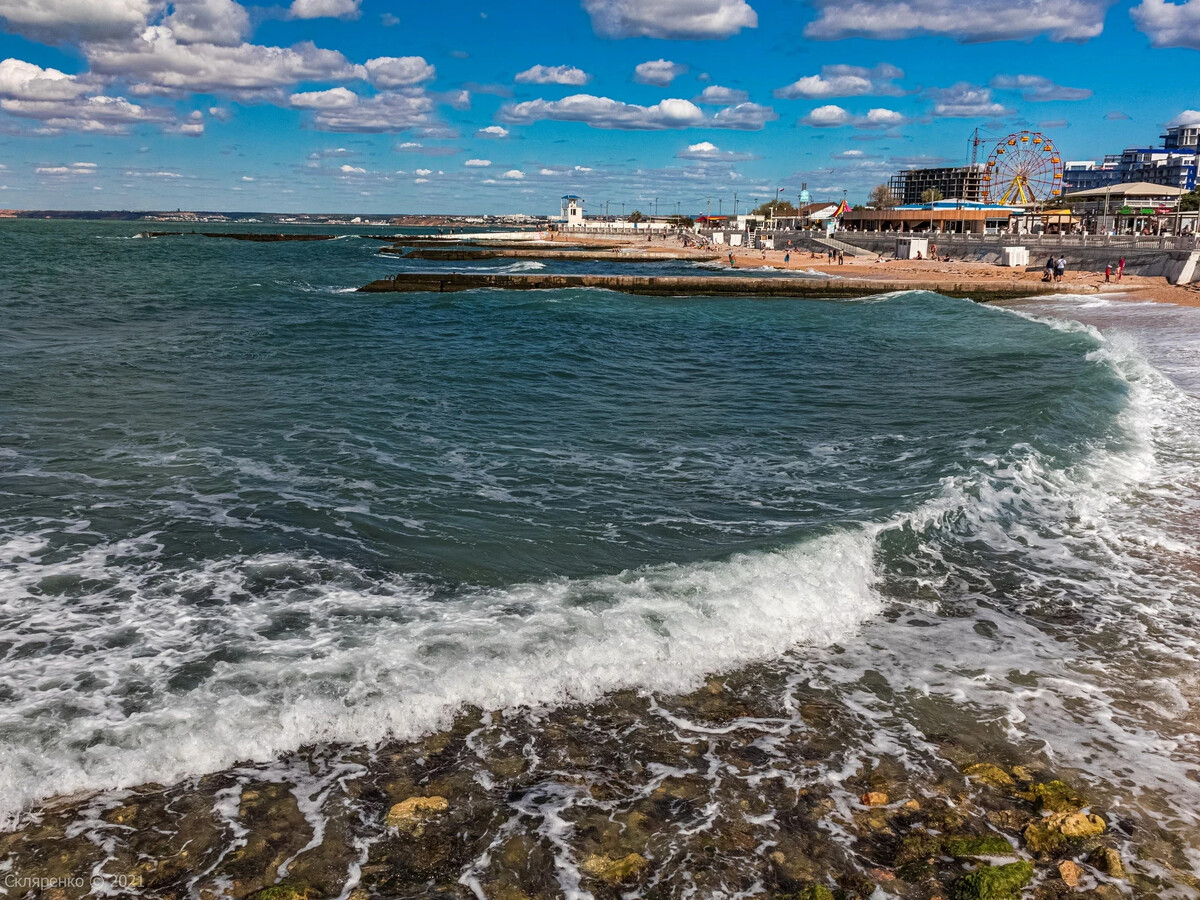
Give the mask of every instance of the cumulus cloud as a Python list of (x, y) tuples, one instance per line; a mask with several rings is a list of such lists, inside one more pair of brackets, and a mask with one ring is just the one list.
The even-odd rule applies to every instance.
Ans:
[[(805, 36), (819, 40), (834, 40), (856, 37), (893, 40), (924, 34), (945, 36), (966, 42), (1010, 40), (1027, 40), (1044, 35), (1055, 41), (1084, 41), (1098, 36), (1103, 30), (1106, 11), (1116, 0), (1011, 0), (1003, 4), (990, 0), (812, 0), (818, 11), (818, 18), (806, 27)], [(1157, 4), (1163, 0), (1146, 0)]]
[(886, 63), (872, 68), (844, 65), (823, 66), (820, 74), (801, 77), (793, 83), (774, 91), (775, 96), (784, 99), (819, 99), (871, 95), (899, 95), (904, 92), (893, 82), (905, 74), (898, 68)]
[(525, 178), (525, 174), (522, 170), (513, 169), (507, 171), (501, 176), (503, 179), (514, 180), (522, 180)]
[(346, 91), (355, 101), (351, 103), (309, 108), (317, 109), (312, 124), (319, 130), (334, 132), (367, 133), (394, 133), (417, 127), (432, 126), (433, 100), (424, 94), (383, 93), (367, 99)]
[(515, 75), (516, 83), (537, 84), (558, 84), (580, 86), (587, 84), (592, 77), (579, 68), (565, 65), (553, 66), (547, 66), (538, 64)]
[(1185, 47), (1200, 50), (1200, 0), (1189, 0), (1181, 4), (1164, 0), (1144, 0), (1129, 12), (1139, 30), (1147, 34), (1153, 47)]
[(732, 89), (715, 85), (710, 85), (703, 90), (697, 101), (702, 104), (709, 105), (728, 105), (746, 102), (750, 98), (745, 90)]
[(59, 176), (82, 175), (94, 175), (98, 169), (97, 164), (88, 162), (77, 162), (67, 165), (43, 166), (35, 168), (35, 174)]
[(358, 155), (357, 152), (344, 148), (332, 148), (313, 152), (308, 155), (308, 160), (317, 160), (331, 158), (346, 158)]
[(172, 12), (162, 23), (173, 32), (175, 39), (181, 43), (208, 43), (230, 46), (239, 44), (251, 28), (248, 11), (234, 0), (175, 0)]
[(767, 122), (777, 120), (779, 115), (771, 108), (750, 102), (746, 102), (719, 110), (707, 124), (711, 127), (726, 128), (740, 130), (761, 130)]
[(839, 127), (849, 125), (863, 129), (889, 128), (907, 124), (907, 118), (897, 111), (884, 108), (871, 108), (865, 115), (855, 116), (842, 107), (830, 104), (816, 108), (800, 120), (801, 124), (819, 128)]
[(1076, 101), (1090, 98), (1093, 93), (1090, 89), (1075, 88), (1060, 86), (1044, 76), (1032, 75), (1001, 75), (991, 79), (991, 87), (1003, 90), (1020, 90), (1023, 99), (1028, 102), (1069, 101)]
[(293, 108), (317, 110), (342, 109), (355, 106), (358, 101), (358, 95), (343, 87), (338, 87), (322, 91), (294, 93), (289, 97), (289, 103)]
[(722, 150), (712, 143), (707, 141), (690, 145), (684, 150), (677, 152), (675, 156), (679, 159), (728, 162), (747, 161), (761, 158), (753, 154)]
[(381, 57), (368, 60), (365, 64), (368, 80), (376, 87), (387, 90), (413, 86), (430, 80), (436, 76), (436, 69), (421, 56), (410, 57)]
[(356, 19), (361, 15), (361, 0), (294, 0), (290, 8), (290, 14), (293, 18), (300, 19), (329, 18)]
[(99, 95), (71, 100), (27, 100), (8, 98), (0, 99), (0, 109), (15, 116), (37, 120), (47, 129), (77, 131), (101, 134), (125, 134), (132, 125), (147, 123), (169, 124), (174, 118), (169, 111), (150, 108), (133, 103), (122, 97)]
[(154, 10), (159, 4), (159, 0), (0, 0), (0, 16), (8, 30), (42, 41), (51, 42), (112, 39), (128, 36), (144, 26)]
[(934, 101), (933, 115), (940, 117), (961, 117), (965, 118), (1005, 116), (1012, 114), (1013, 110), (1006, 107), (992, 99), (990, 90), (963, 82), (959, 82), (949, 88), (941, 89), (934, 89), (929, 92)]
[(1184, 125), (1194, 125), (1200, 122), (1200, 110), (1185, 110), (1168, 122), (1166, 127), (1174, 127)]
[(723, 109), (710, 117), (691, 101), (680, 99), (667, 99), (651, 106), (643, 106), (586, 94), (577, 94), (555, 101), (541, 99), (508, 105), (500, 109), (499, 118), (511, 124), (525, 124), (545, 120), (582, 122), (594, 128), (629, 130), (663, 130), (693, 127), (710, 127), (752, 130), (761, 128), (764, 122), (777, 117), (772, 109), (749, 103)]
[(168, 91), (221, 92), (253, 92), (284, 87), (300, 81), (344, 81), (357, 78), (363, 70), (350, 64), (340, 52), (319, 49), (309, 41), (290, 48), (264, 46), (245, 43), (234, 46), (180, 43), (169, 27), (152, 25), (131, 41), (88, 44), (83, 47), (94, 72), (143, 82), (152, 87)]
[(613, 38), (644, 37), (675, 39), (702, 39), (727, 38), (745, 28), (757, 28), (757, 14), (744, 0), (583, 0), (583, 6), (590, 15), (595, 32), (602, 37)]
[(485, 159), (473, 158), (465, 161), (464, 165), (468, 167), (490, 167), (492, 164), (491, 160)]
[(670, 85), (673, 80), (687, 71), (687, 66), (679, 64), (663, 59), (644, 62), (636, 66), (633, 80), (640, 83), (664, 87)]
[(509, 130), (501, 126), (494, 125), (479, 129), (476, 133), (476, 137), (494, 139), (500, 139), (507, 138), (510, 134)]
[(1111, 111), (1106, 114), (1104, 118), (1109, 121), (1130, 120), (1130, 116), (1120, 111)]
[(44, 101), (49, 100), (72, 100), (88, 92), (89, 86), (78, 78), (53, 68), (45, 68), (13, 58), (0, 61), (0, 96), (22, 100)]
[(363, 167), (359, 167), (348, 164), (342, 164), (337, 171), (345, 175), (366, 174), (366, 169)]

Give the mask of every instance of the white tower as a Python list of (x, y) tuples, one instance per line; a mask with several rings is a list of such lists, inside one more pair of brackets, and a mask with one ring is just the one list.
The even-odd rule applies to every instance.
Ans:
[(583, 226), (585, 222), (584, 215), (584, 200), (576, 195), (564, 195), (562, 199), (562, 220), (567, 227), (576, 227)]

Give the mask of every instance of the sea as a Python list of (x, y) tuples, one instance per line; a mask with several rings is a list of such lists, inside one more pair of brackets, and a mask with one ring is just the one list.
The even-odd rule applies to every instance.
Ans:
[[(8, 220), (0, 228), (0, 825), (25, 828), (53, 798), (118, 796), (143, 784), (174, 785), (242, 766), (268, 766), (305, 748), (372, 747), (435, 735), (461, 715), (593, 708), (624, 692), (651, 699), (693, 692), (715, 674), (782, 668), (845, 714), (842, 766), (813, 776), (831, 784), (880, 755), (922, 771), (945, 759), (946, 737), (1002, 744), (1074, 778), (1117, 815), (1177, 835), (1173, 868), (1143, 860), (1165, 896), (1196, 896), (1181, 871), (1200, 871), (1200, 323), (1196, 309), (1084, 295), (987, 305), (921, 292), (888, 293), (855, 301), (647, 298), (594, 289), (361, 295), (355, 288), (396, 271), (718, 273), (714, 264), (497, 261), (439, 263), (386, 257), (365, 229), (340, 228), (331, 242), (250, 243), (197, 236), (139, 237), (145, 223)], [(577, 868), (558, 866), (565, 896), (582, 896)]]

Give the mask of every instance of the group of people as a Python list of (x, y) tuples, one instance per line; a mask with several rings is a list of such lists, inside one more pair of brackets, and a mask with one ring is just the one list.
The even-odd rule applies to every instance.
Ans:
[[(1120, 258), (1118, 263), (1115, 268), (1116, 282), (1120, 282), (1122, 278), (1126, 262), (1125, 258)], [(1114, 271), (1114, 267), (1111, 263), (1106, 266), (1105, 273), (1105, 283), (1111, 282)]]
[(1066, 261), (1065, 256), (1061, 256), (1056, 259), (1052, 254), (1046, 261), (1042, 278), (1042, 282), (1061, 282), (1064, 276), (1066, 267)]

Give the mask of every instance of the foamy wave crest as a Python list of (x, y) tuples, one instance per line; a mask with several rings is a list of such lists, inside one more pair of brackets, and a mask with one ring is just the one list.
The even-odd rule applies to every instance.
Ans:
[[(799, 642), (822, 644), (839, 639), (879, 608), (872, 561), (873, 531), (857, 530), (832, 534), (775, 552), (739, 555), (722, 562), (663, 566), (580, 580), (558, 580), (462, 593), (449, 599), (409, 578), (377, 579), (347, 564), (277, 555), (219, 561), (185, 573), (159, 571), (147, 539), (94, 548), (69, 561), (52, 561), (38, 535), (11, 538), (0, 546), (0, 620), (8, 624), (3, 638), (23, 644), (22, 662), (0, 676), (0, 688), (8, 699), (0, 718), (5, 744), (0, 760), (0, 813), (11, 828), (23, 807), (51, 795), (177, 779), (247, 759), (266, 760), (310, 742), (375, 742), (390, 736), (411, 737), (443, 725), (466, 704), (490, 709), (586, 701), (623, 686), (673, 691), (691, 687), (705, 673), (754, 659), (772, 658)], [(83, 582), (98, 589), (61, 602), (37, 594), (37, 584)]]

